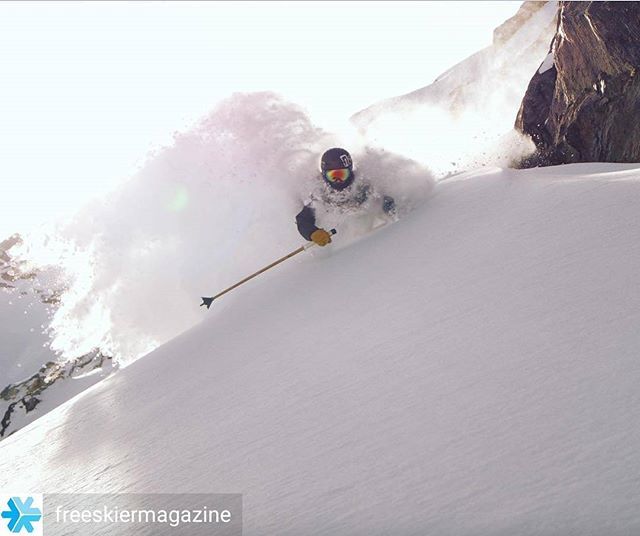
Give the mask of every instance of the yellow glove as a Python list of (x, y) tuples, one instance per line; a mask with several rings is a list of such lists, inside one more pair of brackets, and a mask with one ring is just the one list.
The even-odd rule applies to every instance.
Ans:
[(315, 243), (320, 246), (324, 246), (331, 243), (331, 235), (326, 230), (322, 229), (318, 229), (310, 235), (311, 240)]

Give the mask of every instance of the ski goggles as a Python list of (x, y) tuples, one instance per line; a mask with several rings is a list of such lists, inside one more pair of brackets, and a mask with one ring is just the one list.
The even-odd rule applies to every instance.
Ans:
[(351, 174), (351, 170), (347, 168), (340, 168), (342, 169), (329, 170), (324, 173), (325, 178), (332, 183), (340, 183), (344, 182), (350, 178)]

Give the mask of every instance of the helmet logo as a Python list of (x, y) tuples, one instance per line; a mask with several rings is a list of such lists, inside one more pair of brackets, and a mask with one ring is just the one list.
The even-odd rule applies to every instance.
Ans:
[(345, 154), (341, 154), (343, 155), (340, 155), (340, 159), (344, 167), (351, 167), (352, 163), (352, 161), (349, 155)]

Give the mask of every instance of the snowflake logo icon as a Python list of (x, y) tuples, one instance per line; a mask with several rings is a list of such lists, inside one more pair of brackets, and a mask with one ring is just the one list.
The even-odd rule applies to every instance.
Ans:
[(34, 533), (34, 524), (40, 521), (42, 517), (42, 513), (41, 509), (34, 506), (34, 496), (29, 496), (23, 501), (20, 497), (12, 496), (5, 502), (8, 508), (0, 513), (1, 517), (8, 520), (7, 527), (10, 533), (19, 533), (24, 530), (28, 533)]

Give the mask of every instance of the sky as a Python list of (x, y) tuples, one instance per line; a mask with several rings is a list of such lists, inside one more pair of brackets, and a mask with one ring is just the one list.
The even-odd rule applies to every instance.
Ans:
[(332, 130), (357, 111), (377, 101), (426, 86), (449, 67), (491, 43), (493, 29), (516, 12), (521, 2), (257, 2), (2, 2), (0, 6), (0, 172), (3, 203), (0, 213), (0, 238), (61, 217), (70, 217), (87, 200), (106, 192), (132, 175), (154, 148), (172, 143), (173, 133), (186, 130), (232, 93), (272, 90), (306, 109), (316, 125)]

